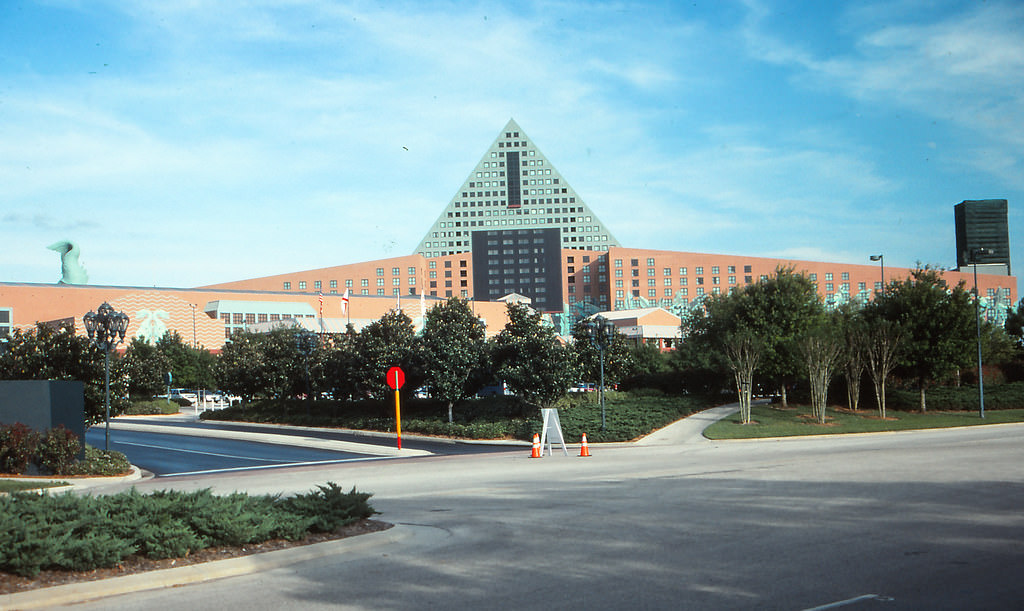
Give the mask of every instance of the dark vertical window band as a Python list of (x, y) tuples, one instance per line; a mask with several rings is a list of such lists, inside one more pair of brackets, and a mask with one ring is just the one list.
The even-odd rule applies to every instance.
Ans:
[(511, 151), (506, 153), (507, 166), (508, 170), (508, 208), (521, 208), (521, 187), (520, 172), (519, 151)]

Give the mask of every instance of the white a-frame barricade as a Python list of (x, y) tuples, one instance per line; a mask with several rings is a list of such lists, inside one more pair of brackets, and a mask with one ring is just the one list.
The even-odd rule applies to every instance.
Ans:
[(556, 409), (549, 408), (547, 409), (541, 409), (543, 420), (543, 425), (541, 439), (541, 456), (544, 456), (544, 449), (546, 446), (548, 455), (553, 455), (551, 443), (556, 434), (566, 456), (569, 456), (560, 425), (559, 417)]

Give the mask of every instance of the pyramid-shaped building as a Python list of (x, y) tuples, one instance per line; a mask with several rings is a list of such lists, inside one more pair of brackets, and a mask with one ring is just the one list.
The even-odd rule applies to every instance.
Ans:
[(415, 253), (431, 259), (471, 251), (473, 232), (529, 229), (557, 229), (560, 248), (599, 251), (619, 245), (612, 234), (514, 120), (509, 120), (416, 248)]

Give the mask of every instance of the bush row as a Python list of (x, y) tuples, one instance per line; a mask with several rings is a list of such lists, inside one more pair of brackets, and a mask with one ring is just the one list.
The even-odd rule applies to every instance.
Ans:
[[(674, 396), (655, 389), (640, 391), (608, 392), (606, 398), (606, 427), (600, 431), (601, 415), (597, 393), (577, 393), (564, 397), (557, 405), (566, 441), (578, 442), (584, 432), (591, 441), (625, 441), (637, 438), (692, 413), (713, 405), (718, 398), (698, 395)], [(453, 408), (453, 423), (448, 422), (446, 404), (431, 400), (415, 400), (402, 403), (402, 432), (470, 439), (516, 439), (529, 441), (542, 425), (539, 413), (516, 398), (506, 396), (464, 401)], [(351, 403), (318, 401), (307, 407), (297, 402), (262, 401), (254, 404), (228, 408), (202, 414), (202, 418), (312, 426), (320, 426), (391, 432), (395, 430), (394, 405), (369, 401)]]
[[(979, 390), (976, 385), (956, 387), (948, 386), (927, 388), (926, 399), (928, 411), (971, 411), (979, 409)], [(997, 385), (985, 385), (984, 397), (986, 410), (1012, 409), (1024, 407), (1024, 381)], [(917, 411), (920, 405), (920, 395), (917, 389), (887, 389), (886, 408), (902, 411)], [(868, 403), (874, 405), (873, 395)]]
[(191, 492), (163, 491), (144, 496), (135, 490), (111, 496), (79, 496), (69, 493), (54, 496), (17, 493), (0, 497), (0, 570), (31, 578), (44, 569), (85, 570), (115, 566), (133, 554), (153, 559), (185, 557), (192, 552), (209, 547), (246, 545), (274, 539), (300, 540), (309, 533), (330, 532), (375, 513), (367, 501), (371, 495), (353, 490), (346, 493), (332, 481), (312, 492), (284, 499), (274, 496), (251, 497), (243, 493), (215, 497), (209, 489)]
[(102, 451), (86, 446), (83, 460), (78, 459), (83, 447), (77, 435), (60, 425), (41, 434), (20, 423), (0, 425), (0, 473), (18, 475), (34, 471), (41, 474), (66, 475), (103, 475), (107, 476), (123, 474), (131, 470), (131, 465), (122, 453)]

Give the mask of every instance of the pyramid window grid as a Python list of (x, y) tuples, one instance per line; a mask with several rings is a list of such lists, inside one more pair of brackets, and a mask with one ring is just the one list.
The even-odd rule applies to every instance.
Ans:
[[(509, 228), (529, 225), (558, 226), (561, 230), (563, 247), (590, 250), (606, 250), (610, 246), (618, 246), (617, 242), (599, 223), (596, 218), (582, 204), (561, 176), (515, 131), (505, 131), (506, 140), (499, 140), (479, 163), (435, 225), (421, 242), (417, 252), (427, 258), (469, 252), (471, 232), (490, 228)], [(511, 176), (506, 175), (506, 161), (512, 158), (519, 159), (516, 170), (507, 174), (519, 174), (518, 184), (513, 186)], [(520, 189), (521, 205), (517, 208), (509, 204), (509, 191), (515, 187)], [(497, 149), (519, 149), (506, 158), (506, 151)]]

